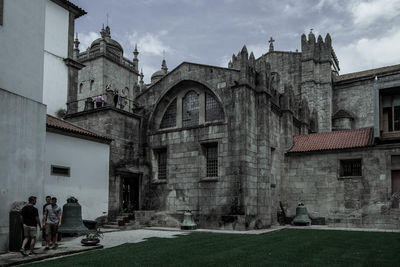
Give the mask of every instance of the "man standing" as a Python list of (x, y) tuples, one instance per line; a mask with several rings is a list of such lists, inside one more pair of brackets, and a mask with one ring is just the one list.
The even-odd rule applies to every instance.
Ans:
[(34, 249), (36, 238), (37, 228), (36, 228), (38, 224), (41, 229), (41, 226), (38, 211), (34, 206), (36, 203), (36, 197), (32, 196), (30, 196), (28, 200), (28, 204), (22, 208), (21, 213), (22, 220), (24, 232), (24, 239), (20, 251), (22, 255), (26, 256), (28, 255), (25, 250), (25, 247), (29, 239), (30, 238), (31, 238), (30, 249), (29, 255), (34, 254)]
[(44, 219), (45, 223), (46, 239), (47, 243), (45, 249), (46, 251), (47, 249), (48, 251), (51, 238), (53, 238), (53, 247), (51, 248), (56, 249), (58, 246), (57, 241), (57, 237), (58, 227), (61, 226), (61, 209), (56, 203), (58, 198), (52, 197), (51, 201), (51, 205), (46, 206), (45, 211)]
[(49, 205), (51, 205), (51, 196), (46, 196), (46, 201), (44, 205), (43, 206), (43, 218), (42, 216), (43, 220), (42, 225), (43, 225), (42, 232), (42, 246), (45, 246), (46, 244), (46, 235), (44, 227), (45, 223), (45, 208)]

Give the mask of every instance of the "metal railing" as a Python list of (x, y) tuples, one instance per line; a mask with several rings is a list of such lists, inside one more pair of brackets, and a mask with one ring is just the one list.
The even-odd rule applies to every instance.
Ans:
[(79, 112), (92, 110), (105, 107), (111, 107), (131, 113), (133, 113), (133, 110), (139, 106), (136, 102), (124, 96), (118, 95), (114, 95), (113, 91), (109, 91), (104, 94), (91, 96), (84, 99), (81, 99), (67, 103), (67, 114), (71, 114)]

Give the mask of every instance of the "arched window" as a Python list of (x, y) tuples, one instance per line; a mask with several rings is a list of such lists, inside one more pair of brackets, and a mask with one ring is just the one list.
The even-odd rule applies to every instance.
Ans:
[(183, 108), (182, 111), (182, 126), (185, 127), (195, 126), (199, 124), (199, 98), (198, 94), (194, 91), (189, 91), (182, 100), (182, 104)]
[(79, 93), (82, 93), (83, 85), (83, 83), (80, 83), (79, 88)]
[(175, 127), (176, 125), (177, 106), (177, 102), (176, 98), (175, 98), (168, 107), (166, 111), (165, 112), (160, 125), (160, 129), (172, 127)]
[(207, 93), (206, 94), (205, 116), (205, 120), (207, 121), (222, 120), (224, 116), (223, 115), (223, 111), (220, 105), (215, 98), (211, 95)]

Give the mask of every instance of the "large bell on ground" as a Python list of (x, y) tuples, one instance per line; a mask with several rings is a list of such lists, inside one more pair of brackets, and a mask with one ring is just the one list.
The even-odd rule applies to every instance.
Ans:
[(192, 214), (190, 210), (188, 210), (184, 212), (184, 219), (182, 223), (181, 224), (181, 229), (186, 230), (192, 230), (196, 229), (197, 225), (196, 224), (193, 220), (192, 218)]
[(293, 220), (293, 224), (298, 225), (310, 225), (311, 223), (311, 221), (308, 215), (307, 209), (303, 203), (299, 203), (296, 209), (296, 216)]
[(62, 219), (62, 223), (58, 230), (58, 232), (62, 233), (75, 234), (83, 233), (88, 231), (87, 227), (85, 227), (83, 223), (82, 218), (81, 206), (76, 198), (69, 198), (68, 200), (67, 198), (67, 203), (63, 205)]

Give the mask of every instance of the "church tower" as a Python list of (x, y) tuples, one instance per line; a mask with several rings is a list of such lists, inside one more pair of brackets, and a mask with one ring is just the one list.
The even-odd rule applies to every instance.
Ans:
[(301, 94), (302, 98), (307, 100), (311, 112), (316, 112), (315, 124), (318, 132), (328, 132), (332, 130), (332, 81), (333, 77), (331, 76), (337, 73), (335, 66), (339, 66), (331, 44), (331, 38), (329, 34), (327, 34), (324, 41), (319, 34), (317, 41), (313, 32), (309, 32), (308, 39), (305, 34), (302, 35), (301, 40), (302, 53), (301, 58)]
[(137, 46), (136, 45), (133, 52), (134, 56), (131, 61), (123, 56), (124, 51), (122, 47), (118, 42), (111, 38), (110, 26), (103, 27), (100, 32), (101, 37), (95, 40), (86, 51), (80, 53), (79, 48), (79, 41), (77, 36), (75, 40), (75, 44), (74, 55), (77, 61), (85, 65), (83, 69), (79, 71), (78, 80), (78, 85), (76, 95), (76, 103), (68, 103), (68, 114), (82, 111), (88, 108), (88, 99), (94, 99), (99, 96), (103, 97), (104, 101), (111, 105), (113, 101), (108, 95), (108, 91), (116, 91), (125, 98), (126, 102), (123, 109), (127, 111), (133, 107), (132, 102), (137, 93), (138, 81), (139, 74), (138, 69), (139, 63)]

